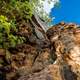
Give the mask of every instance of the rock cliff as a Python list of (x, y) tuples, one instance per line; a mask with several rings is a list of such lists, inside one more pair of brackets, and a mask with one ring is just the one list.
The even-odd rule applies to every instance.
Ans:
[(37, 22), (35, 16), (33, 16), (32, 21), (26, 22), (23, 20), (19, 19), (18, 22), (19, 29), (18, 33), (15, 34), (17, 35), (24, 36), (26, 39), (25, 43), (18, 45), (14, 48), (10, 48), (9, 50), (0, 49), (0, 80), (80, 80), (80, 30), (79, 25), (78, 25), (71, 23), (66, 23), (62, 22), (58, 24), (53, 26), (45, 32), (41, 26), (39, 22)]

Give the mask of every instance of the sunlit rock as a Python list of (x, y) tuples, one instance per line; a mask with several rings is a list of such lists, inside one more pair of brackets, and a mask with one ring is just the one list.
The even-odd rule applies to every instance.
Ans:
[[(60, 80), (59, 78), (61, 75), (61, 80), (79, 80), (80, 78), (80, 31), (79, 33), (80, 29), (76, 24), (72, 23), (67, 24), (65, 23), (64, 25), (64, 22), (62, 22), (54, 26), (47, 31), (48, 38), (49, 38), (51, 42), (53, 47), (54, 47), (56, 55), (57, 55), (57, 58), (52, 68), (54, 69), (56, 70), (54, 71), (53, 70), (53, 74), (55, 74), (55, 72), (60, 74), (58, 75), (56, 74), (55, 76), (53, 75), (53, 78), (55, 78), (54, 80)], [(56, 69), (55, 68), (55, 65), (58, 66), (58, 67), (56, 67)], [(59, 68), (59, 72), (58, 69), (58, 68), (59, 67)], [(57, 77), (59, 79), (56, 79)], [(63, 29), (60, 28), (62, 27)], [(56, 29), (56, 33), (55, 31)], [(54, 77), (56, 76), (56, 78)]]

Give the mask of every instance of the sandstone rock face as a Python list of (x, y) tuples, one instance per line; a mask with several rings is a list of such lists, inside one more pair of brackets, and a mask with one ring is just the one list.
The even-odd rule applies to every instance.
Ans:
[[(15, 35), (24, 36), (26, 39), (25, 43), (17, 45), (15, 48), (11, 48), (8, 50), (0, 49), (0, 80), (80, 80), (80, 29), (78, 26), (78, 25), (71, 23), (68, 24), (63, 22), (60, 23), (51, 27), (45, 34), (45, 32), (38, 23), (35, 22), (35, 19), (32, 20), (34, 21), (29, 22), (25, 22), (25, 21), (20, 19), (17, 25), (18, 25), (19, 29), (18, 33)], [(34, 19), (34, 16), (33, 17)]]
[[(41, 68), (40, 66), (42, 65), (40, 64), (39, 63), (40, 62), (35, 62), (35, 65), (32, 69), (33, 69), (32, 72), (32, 73), (21, 76), (18, 80), (80, 80), (80, 62), (79, 64), (80, 58), (80, 39), (79, 41), (80, 37), (80, 30), (76, 24), (71, 24), (73, 23), (67, 24), (63, 22), (62, 22), (58, 24), (49, 29), (46, 34), (47, 34), (48, 37), (51, 43), (51, 46), (50, 51), (52, 50), (50, 58), (54, 58), (51, 56), (55, 54), (57, 55), (57, 57), (54, 63), (53, 64), (49, 64), (46, 66), (41, 70), (37, 70), (37, 68), (36, 67)], [(35, 59), (37, 60), (35, 61), (44, 60), (44, 64), (45, 62), (46, 64), (46, 60), (45, 59), (47, 58), (48, 60), (48, 55), (45, 51), (45, 53), (43, 53), (42, 59), (40, 54), (39, 58)], [(37, 64), (39, 65), (37, 66), (36, 66)], [(44, 56), (44, 59), (43, 58)]]
[[(78, 25), (70, 23), (71, 24), (67, 24), (63, 22), (60, 23), (54, 26), (47, 31), (47, 35), (51, 42), (51, 43), (55, 50), (55, 54), (57, 55), (57, 58), (54, 64), (55, 64), (55, 65), (60, 67), (59, 69), (60, 73), (61, 74), (55, 76), (58, 77), (58, 79), (53, 79), (56, 80), (60, 80), (59, 77), (60, 76), (61, 76), (61, 80), (80, 80), (80, 27), (79, 29)], [(55, 69), (57, 72), (58, 68)], [(56, 66), (53, 66), (53, 70), (54, 68)], [(53, 74), (55, 73), (54, 71)], [(54, 74), (53, 76), (55, 77)]]

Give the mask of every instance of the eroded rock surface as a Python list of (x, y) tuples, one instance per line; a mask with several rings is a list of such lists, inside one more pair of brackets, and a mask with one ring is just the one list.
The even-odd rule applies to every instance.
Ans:
[[(24, 75), (19, 78), (19, 80), (80, 80), (80, 62), (79, 64), (80, 58), (80, 51), (79, 53), (80, 47), (80, 27), (79, 29), (78, 25), (70, 23), (71, 24), (67, 24), (63, 22), (62, 22), (58, 24), (49, 29), (46, 34), (47, 34), (48, 37), (51, 43), (51, 46), (50, 51), (52, 50), (50, 58), (54, 59), (55, 55), (53, 58), (52, 55), (56, 54), (57, 56), (57, 57), (54, 63), (52, 64), (50, 63), (41, 70), (39, 70), (39, 71), (35, 69), (36, 67), (33, 67), (32, 73)], [(43, 59), (39, 57), (35, 60), (37, 61), (38, 60), (42, 61), (39, 59)], [(34, 63), (39, 65), (37, 67), (40, 67), (39, 63), (37, 62)], [(45, 53), (44, 58), (46, 58), (47, 54), (48, 53)], [(43, 61), (46, 62), (46, 60)]]
[(13, 48), (9, 48), (8, 50), (0, 49), (0, 80), (17, 80), (17, 79), (25, 74), (25, 75), (37, 72), (39, 72), (44, 69), (47, 65), (52, 64), (50, 63), (51, 57), (50, 59), (51, 54), (50, 47), (51, 49), (50, 44), (50, 43), (46, 35), (46, 34), (42, 28), (43, 27), (41, 27), (34, 23), (36, 22), (33, 20), (28, 22), (21, 18), (17, 18), (17, 22), (18, 32), (14, 34), (17, 35), (25, 37), (26, 40), (25, 41), (23, 44), (20, 44)]
[[(67, 24), (63, 22), (61, 23), (60, 23), (54, 26), (47, 31), (47, 35), (51, 42), (51, 43), (55, 50), (55, 54), (57, 54), (57, 58), (55, 62), (55, 66), (56, 65), (60, 67), (59, 72), (60, 70), (60, 74), (55, 77), (61, 76), (61, 80), (80, 80), (80, 27), (79, 29), (78, 25), (70, 23), (71, 24)], [(60, 80), (59, 78), (56, 80)], [(57, 69), (56, 67), (55, 71)], [(54, 70), (54, 65), (53, 68)]]
[(34, 20), (31, 22), (26, 22), (23, 20), (19, 19), (18, 21), (19, 21), (17, 25), (18, 25), (19, 29), (18, 33), (15, 35), (24, 36), (26, 39), (25, 43), (17, 45), (15, 48), (11, 48), (8, 50), (0, 49), (0, 80), (80, 80), (80, 29), (78, 25), (71, 23), (68, 24), (63, 22), (60, 23), (51, 27), (45, 34), (44, 30), (39, 26), (40, 25), (35, 23), (35, 20)]

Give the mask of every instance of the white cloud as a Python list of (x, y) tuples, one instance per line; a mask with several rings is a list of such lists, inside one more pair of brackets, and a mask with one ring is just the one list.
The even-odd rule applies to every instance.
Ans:
[(40, 0), (41, 3), (43, 3), (43, 10), (47, 13), (49, 14), (50, 13), (52, 8), (53, 8), (57, 1), (58, 2), (60, 1), (58, 0), (51, 0), (51, 3), (49, 5), (48, 1), (50, 0), (46, 0), (44, 1)]

